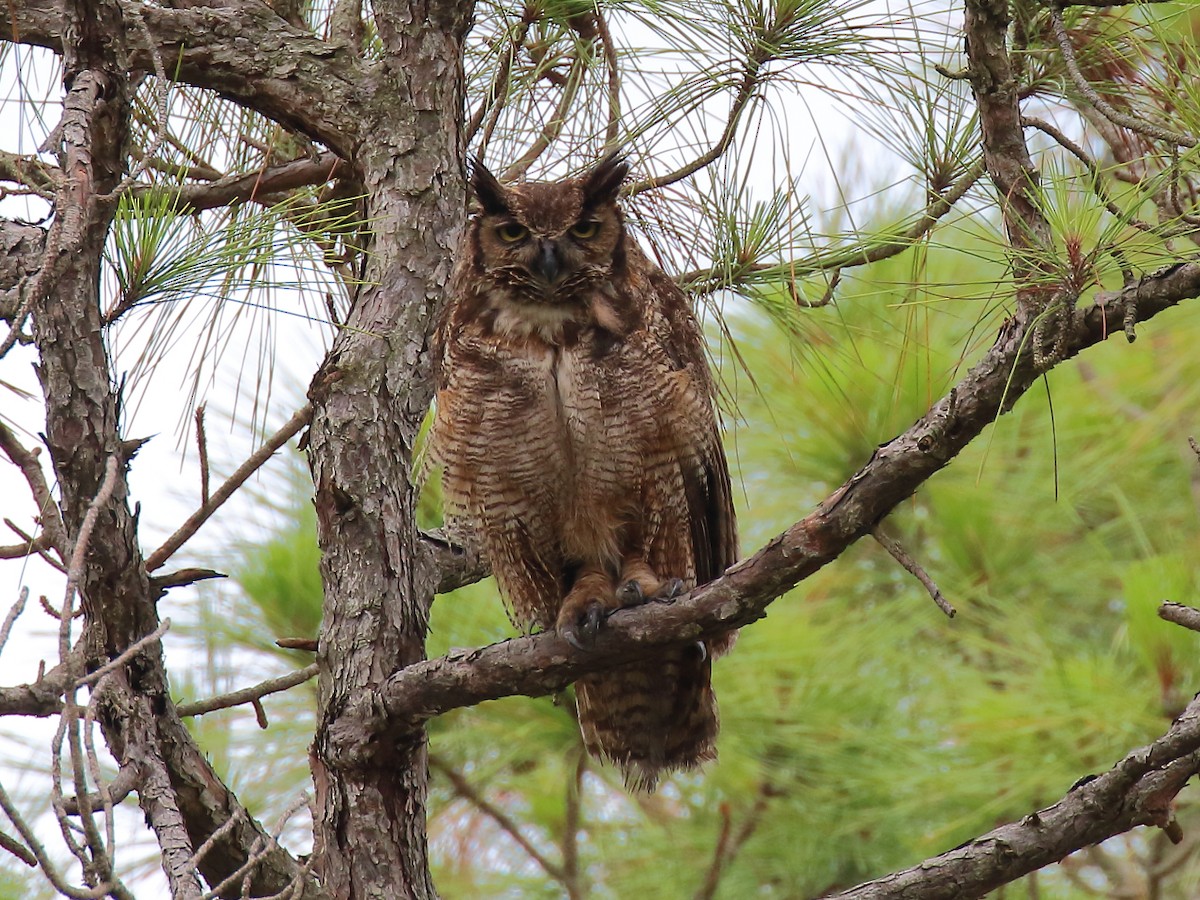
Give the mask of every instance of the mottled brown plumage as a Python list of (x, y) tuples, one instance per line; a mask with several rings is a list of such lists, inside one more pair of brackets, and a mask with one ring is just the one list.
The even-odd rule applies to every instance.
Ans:
[[(575, 646), (587, 646), (608, 611), (652, 598), (664, 598), (715, 578), (736, 559), (736, 531), (727, 466), (719, 438), (701, 332), (685, 294), (644, 255), (626, 230), (616, 197), (628, 166), (609, 156), (582, 177), (554, 183), (500, 184), (481, 164), (474, 165), (471, 182), (478, 206), (461, 249), (435, 343), (439, 364), (436, 415), (430, 445), (431, 461), (441, 467), (448, 520), (477, 540), (490, 562), (515, 621), (524, 628), (555, 629)], [(576, 690), (580, 727), (589, 751), (617, 762), (633, 788), (652, 789), (662, 771), (691, 767), (713, 757), (719, 719), (710, 680), (711, 659), (731, 645), (733, 634), (708, 643), (664, 650), (653, 659), (580, 679)]]

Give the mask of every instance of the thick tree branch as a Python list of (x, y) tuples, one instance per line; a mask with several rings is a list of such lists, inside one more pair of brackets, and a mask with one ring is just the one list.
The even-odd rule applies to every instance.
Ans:
[(0, 151), (0, 181), (9, 181), (22, 185), (32, 192), (51, 200), (61, 186), (61, 172), (55, 167), (42, 161), (35, 156), (26, 156), (5, 151)]
[[(171, 8), (126, 0), (121, 7), (138, 11), (157, 44), (153, 49), (142, 46), (136, 32), (131, 32), (129, 50), (132, 65), (151, 71), (155, 52), (167, 62), (166, 71), (177, 81), (208, 89), (321, 142), (345, 158), (351, 157), (360, 138), (361, 119), (354, 111), (361, 108), (363, 86), (371, 79), (351, 49), (324, 41), (283, 21), (267, 4), (252, 3)], [(62, 25), (56, 0), (27, 0), (19, 4), (0, 4), (0, 32), (12, 39), (61, 52)]]
[(0, 716), (18, 715), (22, 716), (45, 717), (58, 714), (63, 709), (62, 696), (74, 679), (72, 666), (60, 664), (32, 683), (4, 687), (0, 687)]
[(474, 0), (414, 0), (410, 3), (374, 5), (382, 41), (390, 50), (373, 70), (372, 99), (357, 106), (367, 119), (358, 159), (373, 243), (347, 319), (309, 389), (314, 408), (308, 446), (322, 559), (324, 602), (319, 648), (318, 726), (310, 757), (314, 783), (315, 872), (332, 896), (384, 896), (425, 900), (437, 896), (429, 873), (425, 816), (427, 779), (424, 740), (383, 748), (364, 767), (350, 773), (331, 764), (325, 731), (347, 702), (377, 684), (381, 675), (422, 658), (436, 574), (427, 567), (415, 524), (416, 494), (409, 481), (412, 450), (432, 395), (429, 331), (443, 300), (450, 259), (460, 237), (467, 197), (462, 178), (463, 61), (465, 40), (474, 12)]
[(1177, 603), (1163, 603), (1158, 610), (1159, 617), (1165, 620), (1200, 633), (1200, 610), (1193, 607)]
[(491, 574), (489, 565), (476, 550), (455, 543), (439, 529), (420, 533), (420, 541), (427, 564), (437, 573), (436, 593), (447, 593), (481, 580)]
[(136, 773), (135, 779), (140, 803), (148, 823), (155, 833), (160, 847), (163, 869), (169, 880), (173, 900), (199, 900), (203, 892), (192, 863), (193, 844), (172, 783), (171, 774), (161, 751), (159, 735), (149, 697), (142, 695), (132, 697), (126, 728), (126, 757), (122, 761), (122, 770), (131, 769)]
[[(652, 603), (612, 615), (591, 653), (577, 652), (554, 633), (525, 637), (412, 665), (393, 674), (378, 688), (355, 697), (330, 731), (343, 763), (352, 764), (373, 753), (374, 743), (402, 737), (427, 719), (452, 709), (515, 694), (536, 696), (553, 693), (580, 676), (649, 655), (658, 646), (689, 642), (761, 619), (770, 602), (837, 557), (960, 452), (983, 428), (1009, 409), (1042, 373), (1033, 365), (1033, 326), (1008, 322), (992, 348), (951, 391), (904, 433), (880, 447), (864, 467), (809, 515), (714, 581), (669, 604)], [(1097, 296), (1095, 305), (1073, 318), (1065, 338), (1067, 358), (1121, 331), (1126, 308), (1133, 308), (1140, 323), (1185, 299), (1200, 296), (1200, 263), (1182, 263), (1148, 276), (1120, 291)]]
[[(243, 202), (255, 202), (299, 187), (324, 183), (350, 173), (350, 166), (334, 153), (325, 152), (313, 159), (300, 159), (264, 168), (260, 171), (225, 176), (215, 181), (184, 186), (177, 192), (175, 206), (177, 213), (192, 213)], [(162, 187), (144, 186), (137, 189), (138, 193), (162, 192)]]

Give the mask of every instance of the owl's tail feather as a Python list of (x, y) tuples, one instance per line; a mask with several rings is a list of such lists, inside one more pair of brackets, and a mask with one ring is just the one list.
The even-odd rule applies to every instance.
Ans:
[(656, 659), (581, 678), (576, 684), (578, 718), (587, 751), (616, 763), (621, 768), (628, 790), (652, 792), (660, 776), (670, 771), (691, 769), (716, 757), (715, 741), (719, 725), (716, 699), (711, 684), (711, 653), (699, 643), (686, 647), (669, 649)]

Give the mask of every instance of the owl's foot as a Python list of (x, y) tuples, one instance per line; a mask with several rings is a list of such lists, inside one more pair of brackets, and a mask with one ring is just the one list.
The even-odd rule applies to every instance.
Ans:
[(592, 601), (574, 621), (564, 621), (561, 613), (557, 626), (558, 634), (574, 648), (581, 651), (588, 651), (594, 645), (600, 626), (606, 615), (606, 609), (597, 601)]
[(623, 606), (635, 606), (650, 600), (664, 601), (673, 599), (684, 591), (684, 582), (677, 578), (661, 579), (648, 563), (639, 558), (626, 559), (622, 569), (617, 596)]
[(664, 601), (673, 599), (684, 591), (684, 582), (677, 578), (661, 580), (644, 560), (637, 559), (625, 562), (617, 587), (609, 574), (592, 570), (579, 576), (563, 601), (556, 622), (556, 629), (559, 635), (576, 649), (587, 650), (594, 644), (601, 625), (609, 614), (617, 610), (640, 605), (650, 600)]
[(614, 594), (612, 578), (607, 575), (597, 572), (590, 572), (579, 577), (570, 591), (564, 599), (556, 621), (556, 629), (559, 635), (576, 649), (586, 651), (594, 644), (600, 627), (610, 610), (620, 607)]
[(659, 587), (652, 593), (648, 595), (643, 586), (636, 578), (631, 578), (623, 583), (618, 589), (616, 595), (621, 608), (637, 606), (651, 600), (665, 601), (673, 599), (684, 592), (684, 584), (681, 579), (673, 578), (660, 583)]

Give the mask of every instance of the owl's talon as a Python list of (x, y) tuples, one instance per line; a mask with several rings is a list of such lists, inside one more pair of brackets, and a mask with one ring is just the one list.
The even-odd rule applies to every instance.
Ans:
[(592, 601), (576, 621), (564, 623), (559, 628), (559, 635), (576, 649), (585, 652), (590, 651), (595, 642), (600, 626), (605, 617), (605, 609), (598, 601)]
[(684, 584), (682, 580), (678, 578), (671, 578), (665, 582), (654, 595), (654, 599), (659, 600), (671, 600), (681, 595), (684, 591)]
[(636, 579), (629, 579), (622, 584), (616, 592), (616, 597), (620, 608), (626, 608), (640, 605), (646, 603), (646, 598), (641, 585)]

